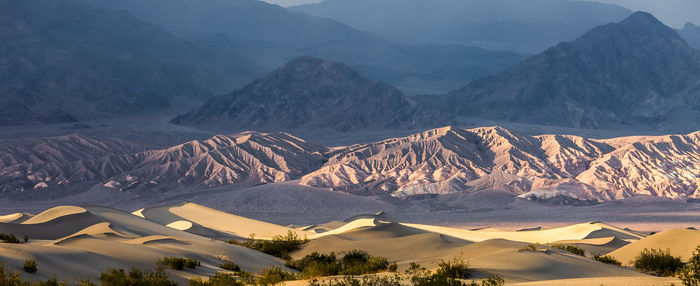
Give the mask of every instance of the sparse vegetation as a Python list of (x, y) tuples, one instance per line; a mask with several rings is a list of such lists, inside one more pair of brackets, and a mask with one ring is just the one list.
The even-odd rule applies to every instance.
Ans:
[(350, 276), (347, 276), (341, 279), (336, 279), (320, 282), (316, 279), (314, 279), (309, 282), (309, 286), (401, 286), (400, 279), (398, 275), (394, 276), (382, 277), (371, 275), (373, 276), (369, 276), (358, 278)]
[(192, 258), (169, 257), (165, 257), (160, 260), (156, 263), (159, 265), (167, 266), (174, 270), (183, 270), (185, 267), (194, 269), (196, 267), (201, 265), (200, 261)]
[(491, 275), (479, 282), (475, 281), (464, 281), (465, 277), (469, 276), (468, 264), (460, 259), (456, 258), (449, 261), (442, 261), (438, 269), (434, 271), (430, 271), (416, 263), (411, 263), (409, 267), (404, 274), (395, 273), (394, 275), (388, 276), (371, 275), (362, 277), (347, 276), (341, 279), (333, 279), (324, 281), (320, 281), (316, 279), (310, 281), (310, 286), (394, 286), (405, 285), (401, 282), (407, 280), (411, 281), (411, 285), (420, 286), (502, 286), (506, 283), (503, 278), (495, 275)]
[(562, 244), (552, 244), (551, 247), (566, 251), (580, 256), (585, 256), (585, 250), (579, 247), (574, 245)]
[(382, 271), (389, 270), (390, 264), (386, 258), (382, 257), (370, 256), (367, 252), (359, 250), (350, 250), (340, 260), (336, 257), (335, 253), (323, 254), (315, 252), (298, 260), (291, 260), (287, 262), (287, 266), (301, 271), (301, 276), (307, 278), (324, 276), (343, 275), (358, 275), (376, 273)]
[(289, 230), (286, 235), (278, 235), (273, 237), (272, 240), (263, 240), (255, 239), (254, 234), (251, 234), (247, 241), (241, 242), (233, 239), (228, 241), (229, 243), (254, 249), (262, 252), (271, 255), (287, 260), (291, 258), (288, 254), (290, 252), (299, 249), (300, 246), (308, 242), (308, 238), (300, 238), (298, 234)]
[(605, 255), (601, 255), (597, 254), (593, 256), (593, 259), (600, 262), (608, 264), (611, 264), (615, 265), (620, 266), (623, 264), (612, 256)]
[(233, 262), (227, 260), (225, 261), (219, 265), (220, 268), (231, 271), (236, 272), (241, 272), (241, 268), (236, 264)]
[[(481, 281), (481, 286), (501, 286), (505, 285), (505, 281), (502, 277), (495, 275), (489, 275), (488, 277)], [(475, 282), (474, 283), (473, 281), (471, 286), (477, 286)]]
[(30, 273), (36, 273), (38, 270), (36, 261), (33, 259), (26, 259), (24, 262), (23, 269), (25, 272)]
[(13, 234), (11, 233), (0, 233), (0, 240), (4, 241), (6, 243), (20, 243), (19, 239)]
[(104, 286), (142, 286), (140, 285), (149, 286), (175, 286), (178, 284), (171, 280), (169, 275), (165, 271), (163, 267), (159, 267), (153, 271), (147, 270), (141, 270), (133, 267), (128, 273), (121, 269), (109, 269), (101, 274), (101, 285)]
[(273, 266), (273, 267), (262, 270), (259, 276), (256, 280), (256, 284), (261, 285), (274, 285), (281, 282), (287, 281), (296, 280), (296, 275), (293, 273), (285, 271), (282, 267), (277, 266)]
[(392, 272), (396, 272), (398, 268), (398, 266), (396, 262), (393, 262), (389, 264), (388, 271)]
[(521, 248), (521, 250), (526, 251), (535, 251), (537, 250), (537, 246), (533, 244), (529, 244)]
[(470, 271), (468, 267), (468, 263), (458, 258), (454, 258), (453, 260), (444, 260), (440, 262), (437, 269), (433, 272), (429, 271), (417, 264), (412, 264), (407, 272), (411, 275), (410, 281), (416, 286), (437, 286), (441, 285), (460, 286), (471, 286), (476, 284), (461, 281), (464, 279), (468, 279), (471, 275)]
[(245, 283), (237, 279), (234, 275), (225, 273), (218, 272), (213, 276), (209, 277), (206, 281), (200, 278), (194, 278), (189, 281), (189, 286), (241, 286), (245, 285)]
[(670, 254), (670, 250), (652, 249), (645, 249), (637, 255), (631, 262), (635, 269), (650, 274), (660, 276), (671, 276), (677, 273), (684, 265), (679, 257), (675, 257)]
[(689, 261), (686, 265), (680, 272), (679, 278), (680, 278), (684, 286), (700, 286), (700, 245), (698, 245), (692, 256)]

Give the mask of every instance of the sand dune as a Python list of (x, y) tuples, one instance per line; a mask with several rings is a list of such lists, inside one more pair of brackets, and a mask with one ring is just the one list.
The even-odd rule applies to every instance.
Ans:
[(556, 228), (525, 231), (505, 231), (491, 228), (475, 230), (470, 230), (427, 225), (415, 224), (404, 224), (404, 225), (427, 231), (439, 233), (456, 237), (462, 239), (476, 242), (498, 238), (516, 241), (532, 243), (547, 243), (565, 240), (580, 240), (589, 238), (610, 237), (616, 237), (622, 239), (631, 240), (642, 239), (642, 235), (634, 232), (598, 222), (591, 222)]
[[(360, 218), (338, 229), (320, 235), (291, 255), (296, 259), (313, 252), (342, 252), (354, 249), (362, 249), (373, 255), (386, 257), (391, 261), (398, 262), (400, 270), (406, 268), (410, 262), (416, 262), (428, 267), (436, 267), (439, 260), (452, 258), (458, 256), (468, 261), (477, 272), (497, 274), (502, 276), (510, 282), (516, 282), (595, 277), (647, 277), (643, 275), (620, 267), (613, 267), (582, 257), (577, 256), (544, 246), (539, 246), (537, 251), (526, 251), (527, 242), (519, 242), (497, 238), (486, 239), (485, 236), (497, 236), (514, 235), (519, 232), (505, 232), (494, 229), (485, 229), (473, 231), (480, 240), (473, 242), (448, 235), (416, 228), (398, 223), (388, 223)], [(542, 233), (531, 236), (522, 236), (523, 239), (541, 238), (549, 234), (561, 235), (564, 231), (579, 231), (574, 236), (585, 237), (592, 232), (602, 229), (596, 224), (583, 224)], [(589, 243), (604, 243), (603, 238)], [(348, 225), (356, 226), (349, 229)]]
[(138, 211), (141, 215), (149, 220), (178, 229), (206, 236), (226, 236), (234, 238), (245, 238), (254, 233), (256, 238), (265, 239), (270, 239), (276, 235), (283, 235), (290, 231), (294, 232), (303, 237), (313, 233), (306, 231), (292, 228), (247, 218), (224, 212), (192, 203), (185, 203), (178, 205), (149, 208)]
[[(8, 222), (22, 215), (7, 216), (7, 222), (0, 222), (0, 232), (31, 235), (29, 243), (13, 244), (0, 244), (0, 259), (13, 271), (20, 270), (24, 259), (31, 258), (37, 260), (40, 272), (30, 277), (45, 279), (56, 273), (59, 279), (69, 279), (75, 277), (96, 277), (108, 267), (129, 268), (133, 266), (141, 268), (154, 268), (157, 260), (165, 256), (190, 257), (201, 261), (202, 266), (193, 270), (179, 271), (168, 270), (175, 280), (183, 285), (191, 277), (208, 276), (222, 270), (217, 266), (224, 260), (232, 260), (247, 271), (254, 272), (273, 265), (284, 266), (281, 260), (254, 250), (220, 241), (232, 237), (244, 237), (253, 232), (259, 238), (268, 238), (291, 230), (312, 240), (290, 255), (297, 259), (313, 252), (340, 253), (359, 248), (397, 263), (400, 270), (406, 269), (412, 261), (429, 268), (435, 268), (440, 260), (458, 257), (467, 260), (478, 276), (496, 274), (505, 278), (508, 283), (527, 285), (598, 285), (602, 282), (606, 285), (649, 285), (671, 281), (652, 277), (624, 268), (605, 264), (549, 247), (545, 243), (561, 243), (578, 245), (591, 253), (609, 253), (624, 262), (643, 247), (670, 248), (675, 255), (680, 255), (686, 259), (700, 240), (700, 232), (695, 230), (672, 230), (646, 237), (640, 233), (599, 222), (584, 223), (555, 228), (529, 228), (516, 231), (507, 231), (495, 228), (464, 229), (420, 224), (400, 223), (383, 213), (357, 215), (346, 220), (296, 228), (277, 225), (230, 214), (192, 203), (142, 209), (132, 214), (116, 209), (95, 206), (85, 207), (62, 206), (50, 209), (20, 223)], [(527, 247), (537, 242), (541, 243), (532, 250)]]
[(246, 271), (255, 272), (273, 265), (283, 266), (283, 262), (276, 258), (253, 250), (204, 237), (163, 225), (119, 210), (102, 207), (78, 207), (64, 206), (50, 209), (23, 223), (0, 223), (0, 232), (9, 232), (21, 235), (26, 233), (30, 234), (30, 242), (20, 244), (0, 244), (0, 258), (12, 271), (20, 270), (24, 259), (31, 258), (35, 259), (39, 266), (39, 273), (31, 276), (32, 279), (48, 279), (55, 273), (61, 280), (76, 277), (98, 277), (100, 272), (105, 271), (108, 267), (129, 268), (133, 266), (141, 268), (154, 268), (157, 260), (165, 256), (189, 257), (201, 260), (202, 266), (190, 271), (171, 271), (171, 275), (180, 283), (185, 283), (186, 279), (196, 276), (209, 276), (221, 270), (218, 265), (225, 259), (234, 261)]
[(57, 219), (57, 218), (75, 214), (81, 214), (87, 212), (87, 210), (83, 208), (74, 206), (58, 206), (60, 207), (55, 207), (45, 211), (23, 222), (23, 224), (38, 224), (43, 223)]
[(33, 215), (27, 213), (21, 212), (17, 213), (14, 213), (0, 216), (0, 223), (21, 223), (33, 217)]
[(557, 241), (554, 243), (561, 244), (574, 245), (580, 247), (586, 251), (586, 255), (590, 257), (597, 254), (604, 255), (615, 250), (631, 243), (630, 242), (613, 236), (614, 237), (593, 238), (577, 240), (569, 240)]
[(640, 252), (645, 248), (654, 249), (660, 249), (664, 250), (669, 249), (672, 255), (679, 256), (686, 262), (691, 257), (693, 252), (700, 243), (700, 231), (691, 229), (671, 229), (673, 230), (664, 231), (647, 237), (620, 248), (614, 251), (609, 254), (625, 264), (629, 265), (631, 260)]

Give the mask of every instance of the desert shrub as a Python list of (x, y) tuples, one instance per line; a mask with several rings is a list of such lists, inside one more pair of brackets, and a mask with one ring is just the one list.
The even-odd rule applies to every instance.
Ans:
[(93, 282), (89, 279), (79, 279), (76, 284), (78, 286), (98, 286), (97, 284)]
[(240, 272), (241, 270), (241, 269), (238, 265), (233, 262), (227, 260), (225, 261), (219, 265), (220, 268), (231, 271), (236, 272)]
[(566, 251), (580, 256), (585, 256), (585, 250), (577, 246), (564, 244), (552, 244), (551, 247)]
[(369, 255), (366, 251), (356, 250), (351, 250), (341, 258), (342, 268), (339, 274), (348, 275), (357, 275), (374, 273), (388, 269), (389, 263), (387, 259), (383, 257), (374, 257)]
[(254, 249), (262, 252), (271, 255), (287, 260), (291, 258), (288, 253), (298, 249), (302, 245), (308, 242), (308, 239), (304, 238), (305, 239), (300, 238), (298, 234), (289, 230), (286, 235), (278, 235), (273, 237), (272, 240), (257, 240), (253, 234), (244, 242), (240, 242), (236, 240), (228, 240), (229, 243)]
[(465, 279), (470, 278), (471, 274), (468, 263), (458, 258), (454, 258), (453, 260), (449, 260), (447, 261), (443, 260), (438, 264), (438, 268), (436, 271), (436, 275), (445, 276), (445, 277), (461, 279)]
[(259, 276), (256, 281), (258, 285), (273, 285), (281, 282), (288, 281), (296, 279), (296, 275), (293, 273), (285, 271), (282, 267), (277, 266), (273, 266), (273, 267), (262, 270)]
[(201, 265), (201, 264), (198, 260), (191, 258), (169, 257), (166, 256), (158, 261), (157, 264), (160, 265), (167, 266), (174, 270), (183, 270), (185, 266), (186, 268), (194, 268)]
[(29, 241), (29, 236), (28, 235), (24, 235), (24, 241), (25, 243)]
[(318, 280), (314, 279), (309, 282), (309, 286), (399, 286), (401, 285), (399, 276), (385, 277), (380, 277), (372, 275), (373, 276), (369, 276), (358, 278), (351, 276), (347, 276), (341, 279), (336, 279), (319, 282)]
[(469, 278), (471, 274), (468, 267), (468, 263), (458, 258), (454, 258), (453, 260), (444, 260), (440, 262), (437, 269), (433, 272), (429, 271), (417, 264), (412, 264), (407, 272), (411, 275), (410, 279), (413, 285), (418, 286), (438, 286), (442, 285), (455, 286), (468, 286), (479, 285), (474, 282), (463, 282), (461, 279)]
[(341, 265), (337, 260), (335, 253), (323, 254), (314, 251), (312, 254), (307, 255), (301, 259), (297, 260), (291, 260), (287, 261), (286, 265), (291, 268), (301, 271), (301, 276), (307, 278), (313, 277), (337, 275), (341, 269)]
[(521, 248), (521, 250), (528, 251), (536, 251), (537, 249), (536, 245), (532, 244), (529, 244)]
[(201, 262), (193, 258), (187, 258), (185, 262), (185, 267), (194, 269), (196, 267), (201, 266)]
[(147, 270), (142, 270), (132, 267), (130, 271), (127, 273), (122, 269), (109, 269), (105, 272), (101, 273), (101, 285), (104, 286), (175, 286), (178, 284), (170, 280), (170, 276), (165, 272), (164, 268), (160, 267), (153, 271)]
[(387, 270), (390, 265), (387, 259), (383, 257), (370, 256), (367, 252), (359, 250), (351, 250), (345, 254), (342, 258), (338, 259), (334, 253), (326, 254), (315, 252), (298, 260), (290, 260), (286, 263), (288, 267), (301, 271), (301, 276), (305, 278), (339, 275), (358, 275), (374, 273)]
[(389, 264), (388, 271), (392, 272), (396, 272), (398, 270), (398, 266), (396, 262), (393, 262)]
[(205, 281), (200, 278), (194, 278), (189, 281), (189, 286), (241, 286), (245, 285), (243, 282), (235, 278), (234, 275), (219, 272), (213, 276), (209, 277), (207, 281)]
[(18, 243), (20, 242), (14, 234), (10, 233), (0, 233), (0, 240), (4, 241), (6, 243)]
[(689, 261), (686, 265), (681, 271), (679, 276), (684, 286), (696, 286), (700, 285), (700, 245), (698, 245), (692, 256)]
[(675, 257), (670, 254), (670, 250), (652, 249), (645, 249), (637, 255), (632, 261), (635, 269), (647, 273), (660, 276), (672, 276), (683, 267), (683, 263), (679, 257)]
[(505, 281), (502, 277), (495, 275), (489, 275), (489, 276), (481, 281), (481, 286), (501, 286), (505, 285)]
[(612, 264), (615, 265), (620, 266), (623, 264), (612, 256), (605, 255), (601, 255), (597, 254), (593, 256), (593, 259), (600, 262), (608, 264)]
[(38, 269), (37, 268), (37, 264), (35, 260), (31, 259), (26, 259), (24, 262), (23, 269), (25, 272), (32, 273), (36, 273)]

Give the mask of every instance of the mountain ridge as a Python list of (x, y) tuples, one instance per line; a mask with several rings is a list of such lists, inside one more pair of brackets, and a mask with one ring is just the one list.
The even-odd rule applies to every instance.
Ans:
[(296, 58), (262, 78), (228, 95), (213, 98), (191, 112), (176, 117), (172, 122), (176, 124), (224, 128), (228, 130), (242, 130), (251, 129), (267, 131), (274, 130), (327, 129), (340, 132), (360, 130), (409, 129), (438, 126), (448, 121), (435, 110), (412, 100), (397, 89), (387, 84), (370, 80), (343, 64), (306, 56)]
[(141, 193), (194, 187), (243, 186), (279, 183), (291, 184), (367, 196), (402, 199), (428, 197), (459, 193), (500, 192), (526, 199), (541, 201), (560, 200), (569, 203), (592, 203), (646, 196), (676, 199), (700, 199), (700, 186), (696, 179), (700, 174), (700, 132), (683, 135), (639, 136), (604, 139), (593, 139), (570, 135), (525, 135), (500, 127), (464, 129), (449, 126), (416, 133), (409, 136), (333, 148), (315, 145), (287, 133), (269, 133), (247, 132), (230, 135), (219, 135), (206, 140), (195, 140), (165, 148), (158, 148), (136, 145), (123, 141), (99, 139), (77, 135), (32, 139), (4, 140), (0, 146), (0, 172), (1, 192), (11, 194), (41, 190), (58, 191), (87, 184), (104, 192), (122, 191), (137, 195)]
[(679, 35), (647, 13), (636, 12), (624, 21), (597, 27), (570, 43), (562, 43), (525, 60), (518, 66), (473, 82), (463, 88), (438, 98), (443, 109), (458, 115), (546, 125), (554, 125), (596, 129), (635, 128), (684, 132), (695, 130), (700, 118), (696, 97), (700, 89), (700, 52), (690, 47)]

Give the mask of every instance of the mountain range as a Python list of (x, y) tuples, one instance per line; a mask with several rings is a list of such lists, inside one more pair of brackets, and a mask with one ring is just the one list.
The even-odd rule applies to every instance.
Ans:
[(373, 79), (387, 82), (412, 93), (439, 93), (460, 87), (470, 81), (514, 65), (523, 58), (510, 51), (492, 51), (456, 44), (425, 44), (419, 45), (396, 43), (367, 32), (361, 31), (331, 19), (296, 12), (256, 0), (210, 0), (204, 5), (199, 0), (83, 0), (91, 5), (114, 11), (125, 10), (139, 18), (159, 26), (176, 35), (200, 45), (231, 51), (264, 67), (266, 73), (292, 59), (301, 56), (314, 56), (344, 63)]
[(449, 120), (431, 107), (415, 101), (390, 85), (370, 80), (343, 64), (310, 57), (301, 57), (293, 60), (266, 76), (228, 95), (214, 97), (196, 109), (175, 118), (172, 122), (178, 124), (196, 126), (201, 128), (233, 131), (248, 130), (268, 131), (281, 130), (329, 130), (342, 132), (355, 131), (413, 129), (434, 127), (446, 124)]
[(527, 54), (539, 53), (545, 49), (562, 41), (572, 40), (595, 26), (619, 21), (631, 14), (629, 10), (618, 6), (586, 1), (537, 0), (533, 1), (501, 0), (490, 1), (468, 0), (328, 0), (318, 3), (296, 6), (289, 9), (323, 17), (331, 18), (363, 31), (368, 31), (385, 38), (399, 42), (415, 44), (438, 43), (461, 44), (501, 50), (509, 50)]
[(540, 54), (530, 57), (517, 66), (473, 82), (465, 87), (441, 97), (430, 97), (431, 102), (439, 102), (444, 111), (464, 116), (493, 119), (506, 121), (596, 129), (639, 129), (687, 132), (697, 130), (700, 119), (698, 100), (700, 93), (700, 51), (690, 47), (674, 30), (664, 25), (648, 13), (636, 12), (625, 20), (597, 27), (570, 43), (561, 43)]
[(171, 190), (176, 187), (248, 186), (284, 182), (366, 196), (371, 195), (387, 198), (410, 198), (472, 192), (506, 192), (513, 196), (540, 201), (559, 200), (588, 203), (646, 196), (680, 199), (700, 198), (700, 188), (696, 179), (700, 171), (700, 134), (592, 139), (568, 135), (551, 135), (529, 136), (498, 127), (467, 129), (444, 127), (404, 137), (348, 146), (328, 147), (315, 145), (286, 133), (267, 133), (247, 132), (154, 149), (115, 140), (104, 140), (77, 135), (2, 142), (0, 178), (3, 193), (34, 192), (45, 189), (55, 193), (76, 186), (91, 186), (105, 191), (151, 192), (155, 189)]
[(172, 35), (159, 27), (136, 18), (127, 13), (98, 9), (79, 2), (68, 0), (47, 1), (42, 0), (12, 1), (2, 0), (0, 6), (0, 91), (2, 95), (0, 113), (0, 125), (10, 125), (36, 122), (53, 123), (131, 114), (166, 107), (172, 97), (205, 98), (218, 91), (214, 87), (223, 82), (237, 82), (249, 79), (245, 72), (226, 75), (210, 68), (209, 63), (217, 60), (208, 52), (187, 41)]

